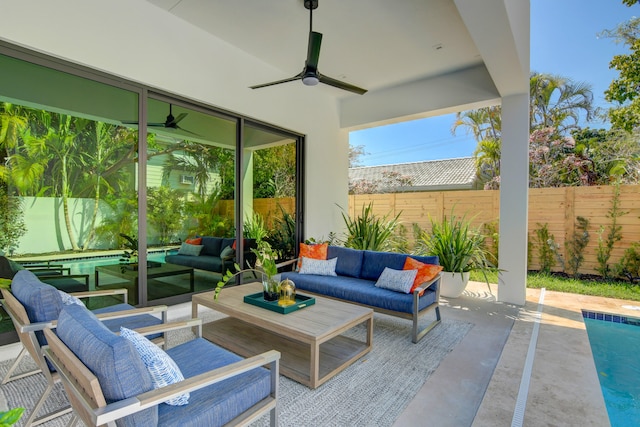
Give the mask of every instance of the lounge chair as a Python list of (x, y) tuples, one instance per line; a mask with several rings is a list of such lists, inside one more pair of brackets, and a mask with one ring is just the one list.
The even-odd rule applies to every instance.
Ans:
[(15, 274), (19, 271), (25, 269), (32, 271), (41, 281), (48, 283), (65, 292), (80, 292), (89, 290), (89, 274), (71, 274), (70, 267), (65, 267), (61, 264), (55, 264), (50, 261), (38, 263), (32, 262), (21, 263), (20, 261), (14, 261), (0, 255), (0, 278), (12, 279)]
[[(216, 426), (247, 425), (269, 411), (271, 426), (277, 425), (277, 398), (280, 353), (272, 350), (247, 359), (242, 358), (201, 338), (201, 320), (182, 322), (181, 327), (190, 328), (198, 325), (196, 338), (167, 350), (166, 354), (174, 361), (185, 379), (159, 388), (154, 388), (149, 372), (136, 348), (141, 344), (139, 339), (135, 347), (129, 339), (112, 333), (87, 309), (78, 305), (69, 305), (62, 309), (55, 334), (51, 329), (44, 330), (49, 344), (43, 348), (45, 356), (59, 372), (76, 417), (89, 426), (107, 425), (130, 426)], [(188, 402), (181, 401), (179, 406), (168, 405), (165, 401), (183, 396), (188, 391)], [(173, 325), (146, 328), (145, 335)]]
[[(70, 408), (64, 408), (36, 418), (42, 406), (53, 389), (55, 382), (59, 381), (59, 374), (48, 366), (42, 355), (41, 346), (47, 344), (42, 331), (47, 327), (55, 326), (60, 312), (65, 305), (63, 301), (63, 294), (53, 286), (43, 283), (29, 270), (20, 270), (12, 280), (11, 290), (1, 289), (3, 298), (2, 305), (12, 320), (23, 348), (3, 379), (2, 384), (37, 373), (42, 372), (47, 380), (47, 386), (42, 396), (32, 411), (26, 422), (27, 426), (39, 424), (69, 412)], [(120, 289), (69, 294), (78, 298), (102, 296), (122, 296), (124, 303), (102, 308), (94, 311), (110, 330), (118, 330), (122, 326), (132, 329), (165, 323), (167, 306), (136, 308), (126, 303), (127, 299), (127, 289)], [(34, 359), (37, 369), (13, 375), (22, 359), (27, 353)], [(164, 345), (164, 338), (161, 333), (153, 337), (158, 344)], [(162, 320), (152, 315), (162, 314)]]

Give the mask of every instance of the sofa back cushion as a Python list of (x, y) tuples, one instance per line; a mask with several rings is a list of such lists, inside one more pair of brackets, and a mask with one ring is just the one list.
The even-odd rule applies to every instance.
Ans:
[(337, 262), (335, 271), (338, 276), (347, 276), (356, 278), (360, 277), (362, 267), (364, 251), (348, 248), (336, 246), (328, 246), (327, 259), (337, 258)]
[(203, 236), (201, 244), (204, 246), (200, 254), (202, 255), (219, 256), (222, 249), (222, 241), (223, 239), (219, 237), (215, 237)]
[[(364, 251), (361, 278), (369, 280), (377, 280), (383, 271), (385, 267), (397, 270), (402, 270), (407, 256), (410, 256), (406, 254), (384, 252)], [(417, 256), (411, 255), (411, 257), (421, 262), (429, 264), (439, 264), (437, 256)]]
[[(98, 379), (107, 403), (122, 400), (152, 390), (152, 385), (150, 376), (132, 343), (126, 339), (113, 333), (88, 310), (83, 306), (73, 304), (64, 307), (60, 313), (57, 329), (58, 336)], [(118, 426), (156, 426), (158, 418), (157, 406), (126, 417), (118, 421)]]
[(388, 252), (364, 251), (363, 258), (363, 265), (361, 274), (361, 278), (369, 280), (377, 281), (385, 268), (386, 267), (396, 270), (402, 270), (407, 256), (406, 254), (393, 253)]

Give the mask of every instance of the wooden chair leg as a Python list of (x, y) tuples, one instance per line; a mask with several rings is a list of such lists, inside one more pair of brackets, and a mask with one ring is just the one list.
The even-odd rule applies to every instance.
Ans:
[(5, 375), (1, 383), (3, 385), (11, 381), (32, 375), (42, 372), (39, 368), (19, 374), (15, 376), (11, 376), (20, 363), (23, 357), (28, 353), (26, 348), (23, 347), (18, 356)]
[(36, 418), (37, 415), (52, 391), (53, 391), (54, 384), (53, 381), (48, 381), (47, 387), (40, 398), (30, 414), (25, 424), (26, 427), (32, 426), (36, 426), (44, 423), (58, 417), (66, 414), (72, 411), (72, 409), (70, 406), (66, 406), (55, 411), (46, 414), (40, 417)]

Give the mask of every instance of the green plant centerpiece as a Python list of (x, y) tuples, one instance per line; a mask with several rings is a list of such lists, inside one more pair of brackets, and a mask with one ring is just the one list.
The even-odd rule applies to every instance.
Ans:
[(473, 270), (482, 271), (488, 286), (488, 279), (486, 272), (494, 269), (493, 265), (488, 261), (489, 252), (485, 249), (484, 242), (485, 238), (479, 230), (471, 226), (471, 222), (464, 217), (458, 217), (452, 213), (449, 217), (445, 216), (441, 222), (431, 219), (431, 232), (421, 231), (418, 236), (417, 243), (420, 251), (427, 255), (438, 256), (440, 265), (443, 266), (443, 274), (441, 282), (441, 295), (453, 298), (458, 297), (464, 290), (469, 279), (469, 272)]
[(214, 299), (217, 299), (223, 287), (231, 280), (237, 276), (249, 272), (258, 274), (262, 277), (263, 293), (264, 299), (268, 301), (277, 301), (279, 297), (280, 285), (277, 268), (276, 259), (277, 254), (268, 242), (261, 240), (257, 242), (257, 249), (251, 249), (256, 255), (256, 263), (255, 268), (251, 268), (241, 269), (237, 263), (234, 265), (236, 272), (227, 271), (218, 283), (214, 292)]

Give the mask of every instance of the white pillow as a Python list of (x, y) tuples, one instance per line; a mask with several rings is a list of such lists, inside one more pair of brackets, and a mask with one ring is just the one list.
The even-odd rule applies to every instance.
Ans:
[(337, 276), (335, 269), (336, 269), (337, 257), (327, 260), (319, 260), (311, 258), (302, 257), (303, 261), (300, 269), (299, 274), (310, 274), (326, 276)]
[(183, 242), (178, 252), (179, 255), (195, 256), (199, 256), (204, 246), (205, 245), (194, 245), (186, 243)]
[(418, 269), (404, 270), (396, 270), (386, 267), (385, 268), (377, 281), (375, 285), (377, 287), (405, 293), (409, 294), (417, 273)]
[[(120, 335), (128, 340), (133, 344), (150, 374), (154, 388), (158, 389), (184, 380), (184, 377), (179, 368), (169, 355), (156, 345), (140, 334), (124, 327), (120, 327)], [(187, 405), (190, 394), (188, 392), (165, 401), (164, 403), (175, 406)]]
[(64, 305), (68, 305), (75, 304), (80, 305), (84, 307), (84, 305), (80, 299), (74, 296), (70, 295), (63, 291), (59, 290), (58, 291), (59, 293), (61, 298)]

